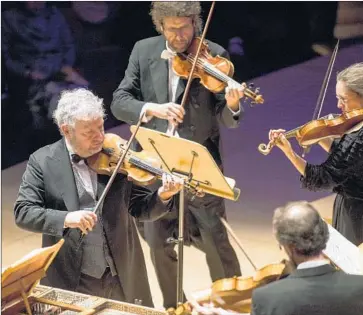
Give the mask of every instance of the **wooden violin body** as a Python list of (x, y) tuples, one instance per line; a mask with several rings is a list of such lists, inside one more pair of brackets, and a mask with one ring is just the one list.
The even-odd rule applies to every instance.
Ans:
[[(225, 89), (230, 82), (236, 86), (240, 86), (246, 96), (253, 100), (253, 103), (258, 103), (262, 104), (264, 101), (262, 95), (258, 94), (259, 90), (257, 87), (254, 91), (248, 88), (242, 88), (241, 84), (232, 79), (234, 72), (234, 66), (232, 62), (226, 58), (222, 57), (218, 55), (214, 57), (211, 54), (207, 42), (202, 42), (199, 57), (197, 61), (197, 65), (192, 74), (192, 79), (199, 78), (202, 85), (206, 88), (214, 93), (218, 93)], [(186, 79), (189, 78), (198, 47), (200, 44), (200, 38), (196, 37), (191, 44), (186, 53), (180, 53), (172, 58), (172, 67), (174, 72), (179, 76)]]
[(321, 140), (329, 137), (338, 138), (342, 136), (345, 132), (352, 128), (363, 120), (363, 109), (359, 109), (344, 113), (338, 116), (331, 119), (320, 119), (312, 121), (306, 124), (296, 132), (296, 138), (300, 146), (305, 146), (317, 143)]
[(216, 306), (239, 312), (250, 312), (251, 308), (251, 301), (253, 290), (259, 287), (279, 279), (289, 274), (291, 270), (290, 264), (285, 261), (277, 264), (270, 264), (256, 271), (252, 277), (236, 277), (218, 280), (212, 284), (211, 302)]
[[(213, 283), (211, 289), (200, 291), (193, 294), (193, 297), (198, 304), (202, 305), (212, 303), (214, 307), (218, 307), (227, 310), (231, 310), (240, 313), (249, 313), (251, 310), (252, 301), (251, 301), (253, 290), (257, 288), (287, 276), (293, 269), (289, 261), (284, 260), (280, 263), (268, 265), (256, 271), (252, 277), (239, 277), (227, 278), (218, 280)], [(191, 314), (192, 310), (192, 304), (187, 302), (175, 309), (168, 309), (170, 315), (182, 315)]]
[[(284, 133), (286, 139), (295, 137), (300, 146), (305, 147), (316, 143), (326, 138), (339, 138), (347, 131), (363, 121), (363, 109), (356, 109), (342, 114), (333, 116), (333, 118), (329, 118), (323, 117), (319, 119), (311, 121), (302, 126)], [(269, 154), (275, 143), (275, 141), (271, 141), (267, 144), (259, 144), (258, 150), (265, 155)]]
[[(204, 62), (207, 62), (212, 65), (225, 74), (229, 77), (232, 77), (234, 73), (234, 65), (227, 59), (223, 57), (218, 56), (214, 57), (210, 55), (209, 49), (206, 41), (204, 41), (200, 52), (200, 61), (193, 74), (193, 78), (199, 78), (202, 85), (211, 91), (215, 93), (221, 92), (228, 84), (209, 74), (203, 65)], [(183, 58), (183, 55), (177, 55), (173, 61), (172, 65), (175, 73), (179, 76), (183, 78), (187, 79), (190, 73), (192, 65), (191, 62), (191, 57)], [(196, 38), (191, 44), (187, 51), (187, 53), (191, 55), (195, 55), (197, 49), (200, 42), (200, 38)]]
[[(161, 164), (158, 158), (149, 152), (142, 151), (140, 152), (129, 150), (121, 167), (118, 172), (127, 175), (130, 180), (140, 185), (148, 185), (154, 182), (162, 175)], [(108, 133), (109, 134), (105, 134), (105, 139), (103, 145), (102, 151), (88, 158), (87, 163), (89, 167), (99, 174), (107, 175), (111, 175), (115, 169), (117, 163), (125, 148), (128, 142), (117, 135)]]

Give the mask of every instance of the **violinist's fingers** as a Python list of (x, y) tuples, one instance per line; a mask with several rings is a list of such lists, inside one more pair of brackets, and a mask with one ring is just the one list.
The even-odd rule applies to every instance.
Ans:
[(167, 175), (168, 174), (164, 173), (162, 175), (162, 181), (163, 185), (166, 180), (166, 177)]
[(80, 224), (84, 229), (85, 229), (89, 231), (93, 230), (92, 229), (92, 225), (91, 222), (89, 222), (84, 216), (82, 219), (81, 217)]
[(181, 119), (183, 119), (183, 117), (185, 114), (185, 109), (180, 105), (172, 103), (170, 107), (169, 106), (169, 110), (175, 114)]
[(232, 93), (232, 97), (236, 99), (240, 99), (240, 93), (242, 93), (239, 88), (235, 88), (231, 90)]
[(268, 136), (270, 141), (274, 140), (273, 139), (273, 135), (272, 137), (273, 130), (270, 130)]
[(274, 135), (275, 139), (276, 138), (280, 137), (280, 135), (283, 135), (286, 130), (282, 129), (277, 129), (279, 130), (275, 130)]
[(269, 140), (272, 141), (279, 137), (279, 135), (285, 132), (287, 130), (282, 129), (279, 129), (275, 130), (270, 130), (269, 133)]
[[(88, 228), (90, 230), (92, 230), (94, 226), (95, 225), (97, 220), (97, 216), (93, 213), (89, 214), (86, 214), (84, 217), (84, 218), (87, 222)], [(90, 215), (93, 214), (94, 216)]]
[(174, 119), (170, 118), (172, 119), (168, 119), (169, 122), (172, 126), (177, 127), (178, 126), (178, 122)]
[(81, 223), (80, 222), (78, 228), (81, 230), (84, 235), (87, 235), (88, 233), (87, 228)]
[(177, 109), (181, 112), (183, 116), (185, 115), (185, 111), (184, 107), (178, 104), (176, 104), (174, 103)]
[(170, 182), (169, 177), (169, 175), (165, 173), (164, 173), (162, 177), (162, 182), (164, 191), (169, 191)]
[(171, 179), (171, 183), (173, 191), (177, 192), (180, 191), (184, 184), (184, 182), (182, 178), (174, 176), (172, 176)]
[(174, 120), (179, 123), (182, 123), (183, 119), (181, 118), (175, 113), (170, 109), (169, 110), (168, 108), (167, 113), (168, 120)]
[(242, 89), (238, 89), (238, 95), (239, 99), (240, 99), (244, 97), (244, 90)]
[(291, 147), (291, 145), (289, 141), (287, 139), (284, 134), (280, 134), (276, 141), (277, 146), (282, 149), (286, 149), (290, 147)]

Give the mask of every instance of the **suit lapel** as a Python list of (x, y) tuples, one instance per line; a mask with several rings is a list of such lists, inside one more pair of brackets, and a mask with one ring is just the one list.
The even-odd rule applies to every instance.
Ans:
[(164, 49), (166, 49), (165, 40), (163, 36), (160, 36), (160, 40), (153, 54), (149, 58), (149, 65), (151, 73), (152, 81), (158, 103), (162, 104), (168, 102), (168, 60), (162, 59), (161, 54)]
[(58, 188), (66, 206), (68, 211), (75, 211), (79, 209), (79, 199), (76, 186), (73, 172), (70, 159), (66, 147), (64, 139), (63, 139), (58, 142), (54, 150), (53, 155), (49, 163), (51, 167), (50, 171), (53, 172), (55, 181)]

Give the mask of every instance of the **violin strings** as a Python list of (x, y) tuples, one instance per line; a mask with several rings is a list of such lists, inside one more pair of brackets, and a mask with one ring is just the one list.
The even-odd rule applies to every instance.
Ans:
[[(136, 157), (131, 157), (129, 160), (129, 162), (136, 166), (137, 166), (145, 170), (155, 174), (161, 176), (166, 172), (160, 169), (156, 168), (151, 165), (144, 162), (138, 158)], [(192, 184), (188, 183), (184, 183), (184, 186), (188, 189), (192, 191), (196, 189)], [(119, 158), (121, 155), (117, 157)]]
[[(209, 73), (213, 75), (217, 78), (226, 83), (229, 81), (232, 81), (238, 84), (238, 83), (229, 77), (219, 70), (205, 62), (201, 61), (198, 58), (197, 65), (199, 66), (203, 69), (207, 71)], [(189, 61), (194, 62), (195, 57), (189, 55), (188, 57)]]
[(160, 170), (154, 167), (153, 166), (146, 163), (137, 158), (133, 157), (128, 161), (133, 164), (140, 167), (146, 169), (144, 170), (150, 171), (150, 172), (155, 174), (161, 176), (163, 175), (163, 171)]
[[(207, 72), (213, 75), (218, 79), (228, 84), (228, 82), (232, 82), (238, 85), (240, 85), (238, 82), (232, 79), (228, 76), (212, 65), (209, 64), (205, 62), (198, 59), (197, 62), (197, 66), (198, 66)], [(254, 98), (256, 97), (256, 94), (252, 91), (247, 88), (244, 91), (246, 95), (251, 97)], [(190, 62), (194, 62), (195, 58), (194, 56), (188, 54), (187, 58)]]
[[(144, 162), (138, 158), (132, 157), (129, 160), (130, 163), (134, 164), (134, 165), (144, 169), (145, 170), (155, 174), (161, 176), (165, 173), (163, 170), (156, 168), (151, 165)], [(190, 190), (194, 190), (195, 188), (193, 185), (185, 183), (185, 187)]]
[[(156, 168), (151, 165), (144, 162), (138, 158), (131, 156), (131, 159), (130, 157), (129, 162), (137, 166), (138, 166), (143, 169), (160, 176), (164, 173), (163, 171)], [(119, 155), (118, 157), (119, 159), (121, 155)]]

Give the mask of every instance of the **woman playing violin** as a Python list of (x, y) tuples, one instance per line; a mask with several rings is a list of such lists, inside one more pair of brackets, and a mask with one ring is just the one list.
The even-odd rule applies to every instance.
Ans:
[[(135, 124), (144, 110), (147, 118), (144, 126), (164, 133), (172, 129), (173, 125), (178, 125), (177, 136), (205, 145), (217, 163), (222, 168), (222, 161), (219, 146), (219, 122), (229, 128), (237, 128), (243, 115), (243, 109), (239, 102), (244, 93), (235, 86), (217, 93), (212, 92), (200, 84), (200, 80), (194, 80), (191, 85), (184, 108), (179, 105), (184, 94), (186, 82), (174, 73), (171, 60), (162, 59), (161, 55), (165, 50), (171, 53), (181, 53), (187, 51), (194, 39), (201, 34), (202, 26), (200, 3), (195, 1), (159, 2), (152, 3), (151, 15), (156, 29), (161, 35), (156, 37), (144, 39), (136, 43), (131, 54), (125, 76), (114, 94), (111, 109), (115, 117), (130, 124)], [(206, 252), (206, 258), (213, 281), (223, 278), (241, 275), (240, 267), (235, 253), (228, 240), (227, 233), (219, 218), (225, 216), (224, 201), (218, 197), (207, 195), (205, 197), (186, 202), (186, 226), (190, 227), (185, 232), (184, 239), (187, 244), (193, 243)], [(177, 232), (177, 215), (145, 224), (145, 235), (151, 249), (151, 254), (160, 286), (163, 294), (165, 308), (175, 307), (177, 276), (177, 256), (173, 244), (169, 244), (165, 241)], [(228, 52), (216, 43), (207, 40), (212, 56), (220, 55), (228, 58)], [(170, 148), (171, 151), (179, 148)]]
[[(279, 129), (269, 131), (269, 137), (271, 141), (276, 140), (276, 144), (301, 174), (301, 180), (303, 187), (312, 190), (332, 189), (337, 195), (334, 203), (333, 218), (333, 225), (340, 233), (357, 246), (363, 242), (363, 122), (360, 122), (348, 131), (339, 139), (325, 139), (320, 141), (319, 145), (329, 153), (327, 160), (320, 165), (313, 165), (309, 163), (293, 151), (290, 143), (284, 135), (285, 130)], [(363, 109), (363, 63), (359, 63), (351, 66), (340, 72), (337, 77), (336, 92), (338, 102), (337, 106), (344, 114), (355, 110)]]

